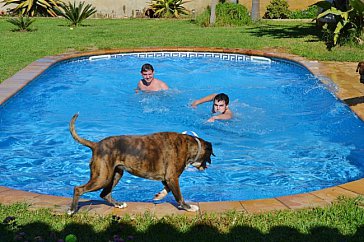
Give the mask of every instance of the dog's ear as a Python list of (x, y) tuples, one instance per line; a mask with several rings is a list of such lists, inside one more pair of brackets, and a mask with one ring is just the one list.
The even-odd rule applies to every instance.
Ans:
[(212, 144), (210, 142), (206, 141), (205, 140), (206, 145), (205, 146), (205, 150), (208, 151), (212, 151)]
[(210, 142), (206, 141), (206, 145), (205, 150), (210, 154), (214, 156), (215, 156), (213, 152), (212, 144)]
[(364, 62), (362, 61), (358, 63), (357, 67), (356, 72), (360, 72), (360, 73), (364, 72)]
[(206, 162), (209, 162), (207, 163), (211, 164), (211, 157), (209, 157), (211, 156), (207, 157)]

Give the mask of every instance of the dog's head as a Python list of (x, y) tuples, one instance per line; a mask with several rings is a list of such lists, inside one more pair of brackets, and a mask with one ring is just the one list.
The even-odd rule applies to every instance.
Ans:
[(357, 67), (356, 72), (359, 72), (360, 75), (364, 75), (364, 61), (362, 61), (358, 63)]
[(207, 167), (207, 163), (211, 164), (211, 155), (215, 156), (213, 153), (212, 144), (200, 138), (196, 138), (201, 145), (198, 155), (191, 164), (191, 165), (195, 167), (199, 170), (205, 170)]

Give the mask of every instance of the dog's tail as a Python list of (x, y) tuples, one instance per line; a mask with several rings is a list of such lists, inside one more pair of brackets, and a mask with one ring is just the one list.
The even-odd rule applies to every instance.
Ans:
[(92, 149), (96, 148), (96, 143), (82, 138), (79, 136), (78, 135), (75, 130), (75, 122), (78, 117), (78, 113), (76, 113), (72, 118), (69, 125), (70, 132), (72, 136), (75, 140), (81, 144), (82, 144)]

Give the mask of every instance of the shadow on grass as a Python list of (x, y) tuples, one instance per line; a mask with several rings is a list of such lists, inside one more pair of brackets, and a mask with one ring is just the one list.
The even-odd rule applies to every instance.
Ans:
[(290, 27), (286, 25), (282, 26), (283, 25), (269, 25), (265, 24), (259, 25), (247, 30), (246, 31), (258, 37), (269, 37), (279, 39), (299, 38), (303, 38), (309, 36), (313, 36), (317, 38), (306, 40), (306, 42), (316, 42), (320, 41), (322, 34), (320, 29), (316, 27), (315, 23), (306, 23), (301, 25), (293, 25)]
[[(254, 228), (247, 226), (234, 226), (228, 233), (221, 232), (213, 226), (206, 224), (197, 224), (193, 226), (186, 232), (181, 232), (177, 229), (178, 225), (173, 226), (162, 219), (158, 222), (150, 225), (145, 230), (138, 228), (130, 223), (121, 222), (117, 219), (113, 219), (107, 229), (98, 233), (90, 225), (79, 223), (72, 223), (65, 226), (64, 230), (60, 231), (54, 231), (46, 224), (42, 222), (36, 222), (28, 224), (17, 229), (12, 229), (4, 223), (0, 225), (0, 241), (45, 241), (49, 242), (54, 241), (63, 241), (67, 234), (76, 234), (78, 242), (86, 242), (90, 241), (95, 242), (101, 241), (105, 242), (110, 241), (116, 242), (127, 241), (146, 241), (150, 242), (171, 241), (210, 241), (288, 241), (302, 241), (306, 242), (311, 241), (364, 241), (364, 226), (358, 227), (357, 232), (352, 236), (344, 235), (339, 232), (338, 229), (324, 226), (318, 226), (314, 227), (306, 234), (301, 232), (294, 228), (287, 226), (275, 226), (269, 232), (264, 233)], [(69, 240), (71, 242), (75, 240)]]

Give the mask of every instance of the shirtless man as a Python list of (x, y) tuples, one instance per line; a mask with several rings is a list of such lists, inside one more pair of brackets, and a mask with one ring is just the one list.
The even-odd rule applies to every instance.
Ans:
[(226, 94), (222, 93), (218, 94), (211, 94), (207, 96), (200, 99), (194, 101), (191, 105), (192, 107), (196, 108), (197, 106), (198, 105), (209, 101), (213, 101), (212, 113), (218, 114), (211, 117), (206, 121), (210, 122), (214, 122), (216, 120), (228, 120), (232, 118), (233, 114), (229, 108), (228, 106), (229, 102), (229, 98)]
[(144, 64), (141, 68), (141, 74), (143, 78), (139, 81), (136, 89), (135, 90), (137, 94), (140, 91), (153, 91), (168, 90), (168, 88), (167, 84), (162, 81), (155, 78), (154, 77), (154, 69), (152, 65), (150, 64)]

